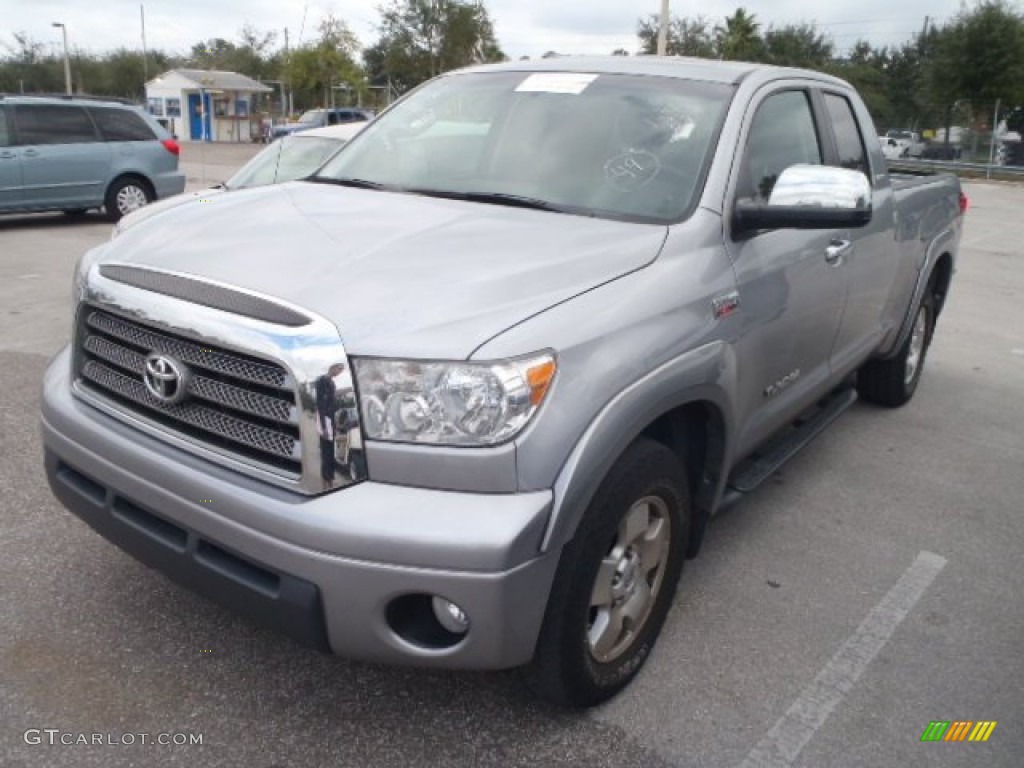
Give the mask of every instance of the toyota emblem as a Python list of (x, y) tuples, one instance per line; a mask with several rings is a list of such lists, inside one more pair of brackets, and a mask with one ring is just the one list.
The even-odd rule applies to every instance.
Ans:
[(154, 352), (147, 357), (145, 362), (144, 381), (146, 387), (150, 394), (162, 403), (170, 405), (177, 403), (184, 399), (187, 393), (189, 373), (187, 368), (181, 363), (169, 356)]

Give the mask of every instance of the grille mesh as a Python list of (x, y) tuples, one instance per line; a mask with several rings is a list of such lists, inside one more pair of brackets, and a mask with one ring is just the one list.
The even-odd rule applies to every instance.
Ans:
[(262, 385), (280, 388), (288, 388), (288, 375), (282, 367), (255, 361), (237, 355), (220, 352), (211, 348), (153, 331), (141, 325), (98, 311), (91, 311), (85, 320), (88, 326), (105, 334), (145, 349), (169, 354), (186, 363), (229, 376)]
[(214, 409), (188, 401), (173, 405), (164, 404), (154, 398), (139, 379), (132, 378), (96, 361), (89, 361), (83, 366), (82, 377), (113, 393), (145, 407), (165, 414), (183, 423), (250, 448), (280, 457), (298, 461), (300, 457), (298, 441), (289, 435), (229, 416)]
[[(189, 382), (188, 391), (190, 395), (236, 410), (286, 424), (293, 424), (297, 421), (294, 408), (290, 402), (282, 399), (251, 391), (200, 375), (194, 375)], [(133, 350), (119, 345), (101, 336), (88, 335), (82, 347), (94, 356), (141, 377), (144, 373), (146, 356)]]
[[(79, 333), (78, 375), (82, 386), (107, 398), (120, 409), (209, 447), (301, 475), (301, 450), (295, 394), (289, 373), (281, 366), (219, 348), (212, 348), (97, 309), (85, 309)], [(152, 351), (172, 356), (191, 368), (186, 399), (178, 404), (166, 404), (151, 394), (144, 383), (145, 360)]]

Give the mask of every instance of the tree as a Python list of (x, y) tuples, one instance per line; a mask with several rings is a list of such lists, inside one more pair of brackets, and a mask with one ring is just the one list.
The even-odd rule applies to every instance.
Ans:
[[(666, 51), (667, 55), (712, 58), (716, 56), (714, 41), (711, 30), (711, 23), (703, 17), (692, 18), (678, 17), (671, 17), (667, 31), (667, 40)], [(640, 52), (647, 54), (655, 54), (657, 50), (658, 24), (658, 17), (653, 15), (638, 21), (638, 37), (640, 41)]]
[(504, 60), (504, 55), (495, 37), (492, 23), (484, 5), (466, 0), (392, 0), (391, 4), (381, 10), (381, 38), (364, 53), (364, 60), (372, 81), (379, 83), (387, 81), (403, 91), (445, 71), (478, 63)]
[(764, 62), (780, 66), (789, 66), (820, 70), (827, 68), (833, 58), (834, 44), (812, 24), (798, 24), (779, 27), (770, 27), (764, 34)]
[(851, 49), (846, 59), (834, 61), (828, 68), (829, 72), (847, 81), (857, 89), (873, 118), (878, 126), (893, 127), (892, 108), (888, 91), (888, 69), (890, 58), (887, 49), (874, 49), (866, 40), (858, 40)]
[(962, 10), (955, 19), (940, 30), (933, 40), (934, 52), (928, 64), (928, 90), (935, 102), (948, 106), (959, 100), (970, 101), (973, 106), (989, 109), (999, 100), (1006, 104), (1017, 105), (1024, 101), (1024, 15), (1014, 10), (1003, 0), (984, 0), (970, 10)]
[(361, 92), (365, 87), (365, 74), (356, 61), (359, 42), (344, 21), (332, 15), (327, 15), (318, 26), (319, 36), (317, 40), (292, 51), (285, 68), (287, 78), (300, 103), (312, 105), (318, 102), (325, 107), (331, 104), (336, 86), (343, 86), (349, 91)]
[(759, 33), (760, 24), (756, 20), (755, 16), (741, 7), (736, 10), (732, 16), (726, 17), (724, 25), (715, 27), (715, 48), (719, 57), (727, 60), (748, 61), (759, 61), (762, 57), (762, 52), (764, 44)]

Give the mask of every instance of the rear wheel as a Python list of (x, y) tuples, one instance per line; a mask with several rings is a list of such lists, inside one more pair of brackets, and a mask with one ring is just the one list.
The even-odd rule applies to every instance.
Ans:
[(115, 222), (119, 220), (124, 216), (143, 207), (153, 200), (154, 196), (148, 185), (140, 179), (133, 177), (125, 177), (115, 181), (108, 190), (105, 199), (105, 207), (108, 219)]
[(539, 696), (559, 704), (577, 707), (594, 706), (614, 696), (633, 679), (649, 655), (670, 607), (684, 561), (690, 517), (685, 472), (676, 454), (655, 441), (640, 439), (629, 447), (607, 476), (586, 513), (575, 538), (563, 550), (534, 659), (528, 670), (528, 682)]
[(897, 355), (891, 359), (868, 361), (858, 373), (857, 388), (861, 397), (869, 402), (888, 407), (900, 407), (912, 398), (920, 381), (935, 322), (935, 304), (930, 290), (918, 308), (910, 334)]

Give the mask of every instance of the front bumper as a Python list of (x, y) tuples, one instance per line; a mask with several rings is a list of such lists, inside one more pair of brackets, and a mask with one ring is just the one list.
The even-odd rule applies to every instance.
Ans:
[[(66, 349), (51, 364), (44, 383), (42, 426), (48, 478), (55, 495), (74, 513), (127, 552), (186, 586), (263, 625), (274, 627), (306, 644), (352, 658), (457, 668), (499, 669), (526, 663), (532, 656), (557, 563), (559, 552), (538, 553), (551, 505), (551, 492), (483, 495), (418, 489), (368, 482), (317, 497), (303, 497), (223, 469), (145, 435), (79, 401), (71, 392), (69, 355)], [(442, 646), (410, 638), (406, 620), (397, 621), (394, 606), (410, 595), (439, 595), (460, 605), (469, 617), (470, 629), (459, 641)]]

